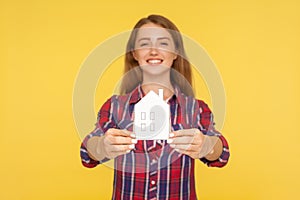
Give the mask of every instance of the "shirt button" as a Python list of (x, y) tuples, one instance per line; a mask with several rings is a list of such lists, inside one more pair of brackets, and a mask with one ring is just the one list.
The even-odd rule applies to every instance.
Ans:
[(151, 182), (152, 186), (153, 185), (156, 183), (153, 179)]

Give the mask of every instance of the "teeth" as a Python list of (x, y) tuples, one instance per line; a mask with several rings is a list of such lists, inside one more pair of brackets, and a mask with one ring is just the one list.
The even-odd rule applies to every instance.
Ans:
[(152, 64), (156, 64), (161, 63), (161, 60), (148, 60), (148, 62)]

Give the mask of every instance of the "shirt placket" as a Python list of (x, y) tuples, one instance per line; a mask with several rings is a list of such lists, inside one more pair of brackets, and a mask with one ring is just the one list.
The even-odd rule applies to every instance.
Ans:
[(150, 162), (149, 179), (149, 199), (153, 200), (157, 199), (157, 193), (158, 175), (158, 160), (160, 155), (161, 149), (161, 145), (155, 141), (146, 141), (149, 142), (147, 146), (148, 146), (149, 158)]

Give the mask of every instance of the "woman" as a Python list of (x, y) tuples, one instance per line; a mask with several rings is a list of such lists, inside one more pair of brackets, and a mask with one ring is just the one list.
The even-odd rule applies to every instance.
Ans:
[[(214, 129), (211, 111), (203, 101), (194, 99), (192, 90), (190, 86), (192, 82), (190, 65), (186, 58), (181, 36), (176, 26), (169, 20), (162, 16), (156, 15), (151, 15), (146, 18), (142, 18), (135, 26), (129, 38), (125, 60), (125, 75), (122, 82), (121, 89), (122, 95), (113, 96), (105, 102), (99, 112), (95, 130), (86, 137), (81, 146), (81, 156), (83, 165), (87, 167), (94, 167), (111, 159), (115, 159), (114, 186), (113, 199), (197, 199), (195, 190), (194, 173), (194, 159), (199, 159), (211, 167), (224, 167), (228, 161), (229, 155), (228, 144), (224, 137)], [(168, 140), (137, 140), (132, 129), (134, 117), (134, 106), (146, 95), (151, 91), (158, 93), (159, 88), (164, 90), (163, 98), (170, 107), (170, 131)]]

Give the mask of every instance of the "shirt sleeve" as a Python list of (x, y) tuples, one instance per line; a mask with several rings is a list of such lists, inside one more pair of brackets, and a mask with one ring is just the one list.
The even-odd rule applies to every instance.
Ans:
[(198, 127), (203, 133), (203, 134), (211, 136), (218, 136), (221, 141), (223, 145), (223, 149), (222, 153), (218, 159), (214, 161), (210, 161), (205, 158), (206, 157), (199, 159), (210, 167), (223, 167), (228, 163), (229, 157), (230, 155), (228, 142), (222, 134), (216, 130), (214, 126), (215, 124), (213, 120), (213, 115), (207, 104), (200, 100), (198, 100), (198, 102), (200, 113), (200, 118), (198, 121)]
[(110, 98), (103, 104), (99, 112), (98, 111), (97, 121), (95, 125), (95, 129), (89, 134), (85, 137), (82, 143), (81, 142), (80, 153), (81, 161), (83, 165), (84, 166), (88, 168), (92, 168), (109, 160), (109, 159), (106, 158), (102, 160), (98, 161), (91, 158), (88, 153), (87, 146), (87, 141), (91, 138), (97, 136), (103, 136), (106, 131), (110, 128), (116, 127), (114, 122), (113, 117), (110, 111), (111, 107), (111, 98)]

